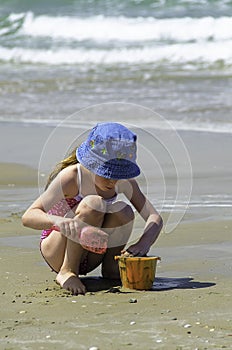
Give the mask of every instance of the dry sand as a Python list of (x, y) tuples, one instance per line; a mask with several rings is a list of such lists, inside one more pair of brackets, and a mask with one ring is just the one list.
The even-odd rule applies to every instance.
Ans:
[(182, 225), (172, 234), (161, 236), (156, 247), (150, 252), (162, 256), (162, 260), (157, 269), (153, 291), (135, 291), (122, 289), (118, 281), (111, 282), (98, 278), (100, 271), (94, 271), (92, 275), (83, 279), (89, 291), (85, 296), (72, 296), (54, 283), (55, 276), (43, 262), (37, 244), (39, 234), (22, 227), (18, 215), (5, 219), (1, 219), (0, 257), (1, 285), (1, 296), (0, 309), (1, 316), (0, 349), (88, 349), (111, 350), (130, 349), (184, 349), (231, 349), (232, 339), (232, 317), (231, 306), (232, 274), (230, 257), (231, 247), (229, 241), (232, 222), (221, 222), (209, 224), (196, 224), (188, 225), (188, 241), (186, 235), (186, 226)]

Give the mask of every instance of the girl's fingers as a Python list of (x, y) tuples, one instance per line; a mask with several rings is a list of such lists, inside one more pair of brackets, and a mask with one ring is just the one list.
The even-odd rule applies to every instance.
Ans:
[(71, 231), (69, 223), (65, 223), (65, 232), (68, 238), (71, 234)]
[(69, 225), (70, 235), (70, 239), (71, 239), (75, 241), (76, 239), (75, 240), (76, 236), (76, 231), (75, 227), (74, 222), (70, 222)]
[(60, 222), (59, 225), (59, 229), (62, 234), (68, 238), (76, 242), (79, 242), (79, 236), (80, 228), (78, 227), (78, 223), (74, 220), (65, 220), (67, 221)]
[(80, 229), (78, 225), (74, 220), (71, 224), (70, 222), (70, 227), (71, 235), (70, 240), (71, 238), (74, 242), (79, 243), (80, 233)]
[(64, 223), (61, 222), (59, 226), (60, 227), (60, 231), (61, 233), (65, 234), (65, 228)]
[(136, 245), (132, 246), (130, 246), (126, 251), (126, 253), (132, 254), (134, 256), (145, 256), (148, 252), (149, 249), (144, 248), (136, 247)]

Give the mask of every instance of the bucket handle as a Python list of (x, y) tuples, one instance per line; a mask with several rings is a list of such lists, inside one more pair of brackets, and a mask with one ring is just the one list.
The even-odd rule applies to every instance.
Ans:
[[(118, 260), (122, 258), (127, 258), (127, 256), (120, 255), (119, 257), (118, 255), (113, 257), (115, 258), (113, 259)], [(156, 259), (161, 261), (161, 257), (157, 256), (152, 257), (154, 256), (144, 256), (145, 259), (146, 257), (149, 258), (156, 258)], [(136, 259), (136, 256), (128, 256), (128, 258), (132, 258), (135, 257)], [(142, 256), (141, 258), (143, 258)]]

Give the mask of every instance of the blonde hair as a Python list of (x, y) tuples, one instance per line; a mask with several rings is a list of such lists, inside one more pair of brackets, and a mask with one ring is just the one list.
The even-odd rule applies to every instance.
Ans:
[(76, 148), (72, 150), (67, 157), (58, 163), (56, 165), (52, 172), (50, 174), (48, 178), (47, 183), (45, 187), (45, 191), (46, 190), (52, 181), (53, 181), (60, 171), (61, 171), (65, 168), (71, 165), (77, 164), (78, 162), (77, 158), (76, 157)]

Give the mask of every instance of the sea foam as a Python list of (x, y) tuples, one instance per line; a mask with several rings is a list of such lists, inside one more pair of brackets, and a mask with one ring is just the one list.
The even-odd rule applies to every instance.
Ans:
[(199, 18), (184, 17), (182, 18), (169, 18), (159, 19), (152, 17), (138, 17), (134, 18), (121, 16), (117, 17), (107, 17), (102, 15), (86, 17), (56, 16), (50, 16), (44, 15), (36, 16), (31, 12), (19, 14), (11, 14), (7, 19), (12, 26), (16, 22), (22, 22), (20, 34), (36, 37), (45, 37), (69, 39), (79, 41), (90, 40), (104, 42), (109, 41), (132, 42), (157, 41), (163, 41), (168, 40), (182, 42), (180, 41), (219, 40), (228, 40), (232, 39), (232, 17), (223, 17), (215, 18), (210, 16)]
[(139, 48), (135, 48), (131, 47), (127, 48), (100, 49), (94, 48), (89, 49), (85, 48), (69, 48), (31, 49), (19, 47), (11, 48), (0, 47), (0, 60), (5, 62), (12, 61), (19, 63), (38, 63), (55, 65), (64, 64), (118, 64), (116, 63), (135, 64), (151, 63), (158, 64), (162, 63), (187, 64), (189, 63), (194, 64), (212, 64), (220, 61), (226, 65), (232, 65), (232, 39), (225, 44), (221, 42), (215, 43), (209, 42), (205, 43), (201, 42), (197, 43), (177, 44), (158, 46), (146, 46)]

